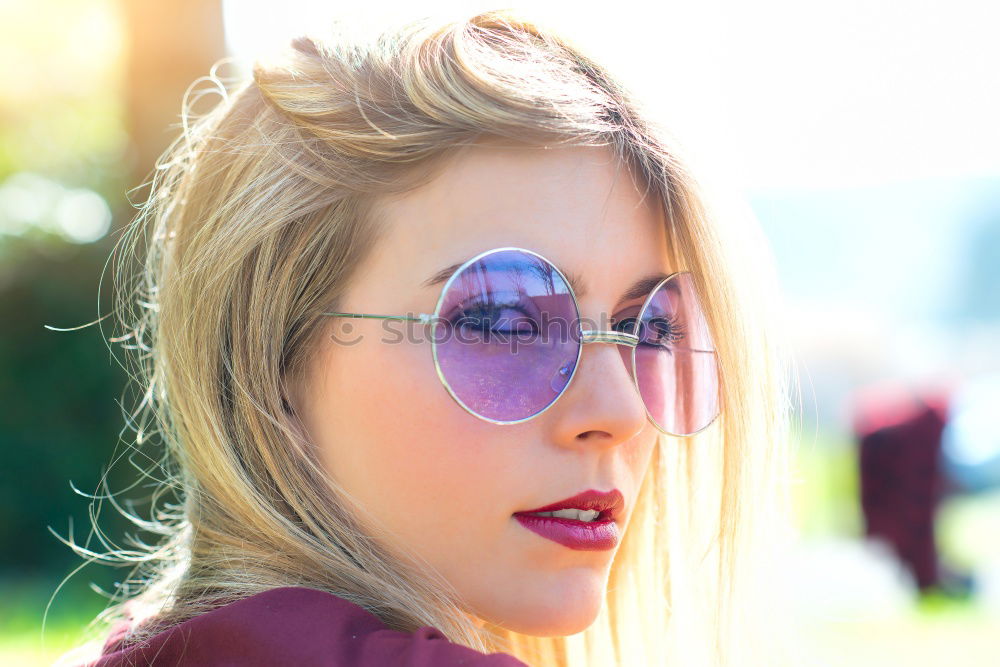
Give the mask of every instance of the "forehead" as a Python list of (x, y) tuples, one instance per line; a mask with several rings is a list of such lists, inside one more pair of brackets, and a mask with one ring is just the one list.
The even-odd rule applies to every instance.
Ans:
[(385, 227), (367, 274), (398, 284), (411, 283), (416, 287), (485, 250), (503, 246), (519, 246), (541, 254), (566, 273), (574, 276), (589, 298), (607, 299), (612, 291), (642, 274), (668, 270), (662, 207), (651, 194), (643, 200), (643, 189), (608, 147), (580, 146), (562, 147), (505, 146), (491, 143), (469, 146), (449, 157), (430, 181), (416, 189), (381, 200), (376, 210)]

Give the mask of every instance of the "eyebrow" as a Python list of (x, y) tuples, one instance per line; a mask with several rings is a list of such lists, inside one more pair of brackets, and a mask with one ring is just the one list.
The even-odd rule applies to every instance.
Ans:
[[(621, 298), (623, 302), (646, 297), (658, 283), (671, 275), (663, 272), (656, 272), (636, 280), (623, 294)], [(455, 263), (440, 270), (424, 281), (423, 286), (431, 287), (446, 282), (464, 263)], [(563, 272), (577, 298), (582, 298), (586, 293), (586, 288), (582, 279), (577, 273)]]

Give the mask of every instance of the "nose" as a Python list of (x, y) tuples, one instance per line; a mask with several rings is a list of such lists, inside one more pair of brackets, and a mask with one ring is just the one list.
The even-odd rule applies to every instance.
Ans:
[(641, 398), (635, 386), (630, 369), (631, 347), (603, 341), (584, 345), (576, 372), (562, 397), (553, 416), (553, 439), (559, 444), (565, 446), (578, 446), (583, 443), (605, 447), (611, 447), (625, 443), (640, 433), (647, 424), (647, 418)]

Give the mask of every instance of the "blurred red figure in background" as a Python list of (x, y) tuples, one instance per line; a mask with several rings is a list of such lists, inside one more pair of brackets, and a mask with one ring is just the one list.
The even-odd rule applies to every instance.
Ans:
[(860, 497), (868, 537), (885, 540), (912, 574), (921, 592), (942, 586), (942, 575), (934, 533), (935, 511), (946, 488), (940, 460), (942, 436), (948, 417), (948, 391), (920, 392), (901, 385), (879, 385), (860, 391), (855, 409), (855, 433), (859, 443)]

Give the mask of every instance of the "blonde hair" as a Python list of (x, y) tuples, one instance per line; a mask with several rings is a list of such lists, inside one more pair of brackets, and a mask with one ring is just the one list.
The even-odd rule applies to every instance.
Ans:
[[(727, 220), (709, 207), (672, 141), (605, 70), (558, 33), (504, 9), (441, 21), (423, 18), (366, 39), (350, 38), (348, 26), (326, 39), (298, 37), (279, 61), (256, 64), (252, 78), (230, 89), (213, 75), (221, 101), (197, 119), (186, 110), (184, 131), (159, 162), (149, 197), (121, 243), (134, 254), (142, 250), (145, 266), (136, 285), (119, 276), (124, 341), (136, 350), (135, 380), (145, 389), (135, 419), (137, 452), (159, 435), (162, 478), (149, 520), (129, 516), (142, 528), (161, 536), (155, 544), (100, 554), (72, 545), (88, 558), (136, 565), (138, 589), (125, 584), (95, 623), (131, 616), (156, 621), (135, 627), (135, 640), (225, 603), (278, 586), (303, 586), (327, 591), (370, 609), (391, 628), (408, 631), (430, 624), (455, 642), (486, 652), (504, 650), (533, 665), (752, 664), (752, 648), (764, 636), (747, 621), (762, 615), (750, 596), (766, 513), (779, 509), (785, 452), (785, 372), (772, 329), (768, 264), (751, 222)], [(526, 637), (495, 626), (477, 627), (446, 583), (425, 567), (392, 558), (343, 493), (316, 462), (288, 401), (321, 338), (325, 321), (363, 255), (377, 246), (379, 197), (424, 183), (456, 148), (496, 137), (525, 144), (609, 145), (664, 209), (670, 253), (677, 266), (694, 271), (716, 341), (721, 372), (722, 415), (712, 428), (692, 438), (661, 437), (610, 576), (605, 605), (591, 627), (570, 637)]]

